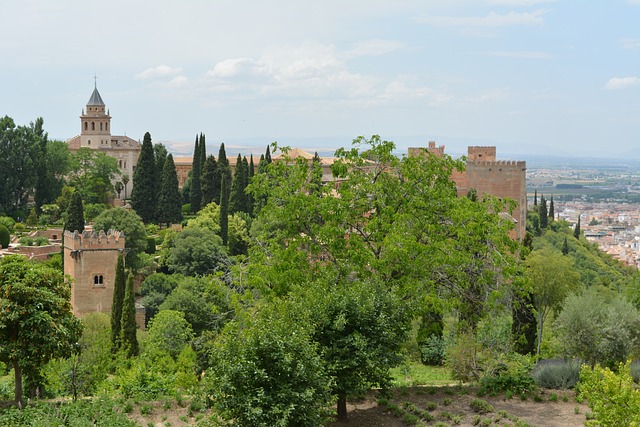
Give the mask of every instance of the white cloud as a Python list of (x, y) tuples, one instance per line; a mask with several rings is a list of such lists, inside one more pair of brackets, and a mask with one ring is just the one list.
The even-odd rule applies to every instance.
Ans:
[(610, 90), (616, 90), (623, 89), (640, 85), (640, 78), (636, 77), (614, 77), (609, 80), (604, 87), (605, 89)]
[(169, 86), (172, 87), (184, 87), (189, 81), (189, 80), (186, 76), (180, 75), (175, 77), (172, 80), (166, 84)]
[(540, 51), (490, 51), (485, 53), (486, 56), (499, 57), (517, 58), (524, 59), (549, 59), (552, 57), (549, 53)]
[(640, 39), (636, 39), (626, 38), (628, 39), (623, 39), (619, 40), (619, 43), (623, 49), (640, 49)]
[(518, 6), (531, 6), (542, 3), (553, 3), (558, 0), (488, 0), (487, 2), (490, 4), (494, 4), (517, 7)]
[(170, 67), (166, 65), (160, 65), (156, 67), (149, 68), (141, 72), (136, 75), (136, 79), (146, 79), (168, 77), (182, 73), (182, 68), (179, 67), (175, 68)]
[(372, 40), (368, 40), (357, 44), (350, 50), (345, 52), (344, 57), (349, 58), (363, 56), (377, 56), (382, 55), (401, 49), (406, 46), (402, 43), (397, 41), (388, 40), (374, 39)]
[(628, 0), (628, 3), (634, 5), (640, 5), (640, 0)]
[(206, 75), (213, 77), (224, 78), (233, 77), (251, 68), (255, 63), (252, 58), (235, 58), (227, 59), (223, 61), (216, 64), (213, 69), (209, 70)]
[(535, 10), (537, 11), (520, 13), (514, 12), (510, 12), (506, 14), (500, 14), (495, 12), (491, 12), (487, 15), (482, 17), (466, 16), (439, 16), (423, 15), (414, 19), (421, 23), (438, 26), (489, 27), (501, 27), (521, 25), (540, 26), (544, 24), (543, 16), (549, 11), (542, 9)]

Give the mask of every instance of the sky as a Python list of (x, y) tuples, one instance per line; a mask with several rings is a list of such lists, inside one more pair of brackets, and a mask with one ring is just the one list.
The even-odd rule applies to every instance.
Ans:
[(197, 133), (204, 133), (211, 153), (223, 141), (228, 152), (261, 153), (269, 142), (327, 152), (350, 144), (355, 137), (376, 135), (395, 142), (400, 153), (410, 146), (425, 146), (432, 139), (450, 154), (465, 153), (468, 145), (496, 145), (499, 158), (526, 159), (526, 154), (640, 158), (640, 0), (327, 0), (312, 2), (301, 0), (113, 0), (105, 2), (78, 0), (2, 0), (0, 6), (0, 116), (8, 115), (20, 126), (42, 116), (50, 138), (65, 140), (80, 133), (80, 115), (96, 85), (111, 114), (112, 133), (141, 139), (146, 131), (177, 154), (189, 154)]

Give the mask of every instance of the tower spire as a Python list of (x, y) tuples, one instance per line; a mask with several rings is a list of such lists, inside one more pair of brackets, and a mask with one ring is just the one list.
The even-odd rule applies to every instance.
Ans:
[(94, 72), (94, 88), (97, 89), (97, 76)]

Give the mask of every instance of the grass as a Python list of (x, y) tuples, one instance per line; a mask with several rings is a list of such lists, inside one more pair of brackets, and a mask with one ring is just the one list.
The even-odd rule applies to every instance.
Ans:
[(423, 385), (447, 385), (455, 382), (447, 368), (443, 367), (426, 366), (420, 363), (410, 362), (391, 370), (392, 380), (392, 385), (397, 387)]

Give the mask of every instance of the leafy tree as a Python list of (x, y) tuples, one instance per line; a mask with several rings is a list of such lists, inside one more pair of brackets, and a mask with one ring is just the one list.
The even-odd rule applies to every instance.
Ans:
[(220, 236), (205, 228), (189, 227), (180, 232), (175, 238), (167, 260), (167, 265), (171, 271), (189, 276), (193, 276), (211, 274), (217, 271), (225, 271), (229, 263), (227, 256), (227, 249), (224, 245)]
[(32, 192), (38, 181), (38, 174), (42, 165), (42, 140), (47, 137), (42, 128), (42, 118), (37, 119), (36, 123), (32, 123), (28, 126), (16, 126), (14, 120), (7, 116), (0, 119), (0, 181), (2, 185), (0, 189), (0, 212), (13, 213), (25, 206)]
[(52, 358), (69, 356), (74, 350), (81, 333), (81, 322), (73, 315), (70, 303), (70, 285), (65, 281), (62, 273), (45, 265), (32, 262), (23, 257), (11, 256), (0, 259), (0, 292), (3, 296), (0, 300), (0, 352), (0, 360), (11, 365), (14, 369), (15, 381), (15, 402), (23, 405), (22, 378), (23, 372), (35, 372)]
[(580, 221), (581, 221), (580, 215), (579, 214), (577, 223), (574, 229), (574, 233), (573, 234), (575, 238), (579, 240), (580, 239), (581, 231), (581, 225)]
[(222, 239), (222, 244), (226, 246), (228, 242), (228, 227), (229, 193), (227, 190), (228, 185), (227, 176), (223, 174), (221, 182), (221, 194), (220, 215), (219, 219), (220, 231), (220, 235)]
[(593, 413), (596, 425), (604, 427), (633, 426), (640, 425), (640, 392), (632, 377), (630, 369), (630, 361), (624, 365), (620, 365), (617, 373), (612, 372), (609, 368), (583, 366), (580, 372), (579, 395), (588, 401)]
[(124, 263), (124, 257), (122, 253), (118, 254), (116, 267), (111, 314), (111, 349), (112, 353), (117, 353), (121, 346), (122, 324), (122, 316), (124, 301), (126, 286), (126, 277)]
[(178, 279), (181, 275), (167, 275), (163, 273), (154, 273), (145, 279), (141, 286), (140, 292), (142, 296), (141, 304), (145, 307), (145, 324), (147, 324), (155, 315), (159, 310), (159, 307), (178, 284)]
[(150, 321), (148, 336), (147, 349), (154, 353), (168, 353), (175, 361), (187, 345), (189, 345), (193, 339), (194, 335), (190, 324), (186, 321), (182, 312), (173, 310), (162, 310)]
[(24, 224), (28, 227), (36, 227), (38, 224), (38, 217), (35, 208), (32, 208)]
[(533, 299), (536, 310), (538, 330), (537, 354), (539, 355), (544, 329), (544, 324), (551, 311), (560, 308), (565, 299), (571, 292), (580, 288), (579, 276), (574, 267), (572, 259), (560, 255), (560, 251), (545, 248), (533, 251), (526, 260), (527, 275), (533, 287)]
[(144, 136), (143, 142), (140, 154), (133, 178), (133, 188), (131, 194), (131, 206), (141, 218), (144, 223), (152, 222), (155, 218), (156, 213), (157, 193), (156, 168), (153, 148), (150, 134), (147, 131)]
[(116, 159), (108, 156), (103, 152), (86, 147), (82, 147), (74, 152), (71, 156), (71, 167), (69, 177), (69, 185), (75, 188), (82, 196), (84, 202), (89, 203), (108, 203), (109, 199), (114, 195), (114, 188), (112, 183), (120, 173)]
[(633, 351), (637, 349), (640, 338), (640, 314), (634, 306), (619, 295), (608, 297), (593, 287), (578, 295), (571, 295), (566, 299), (562, 310), (554, 323), (560, 342), (565, 354), (571, 357), (576, 357), (594, 366), (597, 362), (613, 369), (631, 357)]
[(67, 220), (65, 224), (65, 229), (73, 232), (77, 230), (81, 234), (84, 230), (84, 226), (85, 222), (84, 217), (84, 209), (82, 197), (79, 191), (74, 191), (71, 197), (71, 201), (68, 208), (67, 213)]
[(567, 255), (569, 252), (569, 248), (568, 243), (566, 235), (564, 241), (561, 251), (562, 250), (563, 255)]
[(135, 317), (136, 310), (135, 307), (134, 280), (133, 274), (129, 274), (127, 280), (122, 309), (121, 328), (121, 347), (128, 358), (138, 355), (139, 351), (139, 347), (136, 335), (136, 331), (137, 327)]
[(125, 248), (128, 249), (125, 259), (126, 266), (134, 270), (139, 270), (143, 265), (143, 259), (142, 255), (147, 247), (145, 227), (141, 219), (135, 212), (121, 208), (112, 208), (103, 212), (94, 219), (93, 229), (97, 231), (103, 230), (106, 232), (109, 230), (115, 230), (123, 232), (125, 237)]
[(164, 168), (158, 202), (157, 215), (158, 222), (167, 224), (178, 223), (182, 220), (181, 201), (181, 197), (178, 186), (178, 179), (174, 162), (173, 157), (170, 153), (164, 163)]
[[(228, 244), (230, 255), (246, 254), (249, 246), (250, 240), (248, 232), (248, 226), (246, 214), (240, 213), (228, 216)], [(220, 206), (214, 203), (210, 203), (198, 213), (196, 218), (189, 220), (186, 228), (203, 227), (208, 229), (219, 235), (221, 234), (220, 223)]]
[(526, 292), (519, 296), (516, 295), (512, 303), (513, 305), (512, 335), (514, 343), (514, 351), (524, 355), (536, 353), (536, 336), (537, 332), (536, 323), (536, 317), (532, 293)]
[(196, 213), (200, 210), (202, 201), (201, 176), (201, 167), (202, 163), (200, 159), (202, 152), (199, 144), (200, 144), (198, 135), (196, 135), (193, 158), (192, 160), (191, 181), (191, 206), (192, 212)]
[(259, 312), (247, 322), (230, 322), (216, 341), (212, 354), (210, 374), (205, 376), (205, 388), (212, 397), (214, 405), (224, 418), (245, 426), (322, 426), (328, 417), (327, 406), (330, 398), (329, 387), (330, 382), (323, 369), (323, 364), (310, 337), (311, 332), (307, 324), (295, 321), (291, 312), (283, 308), (284, 304), (273, 304)]
[(201, 182), (203, 198), (203, 206), (205, 206), (212, 202), (219, 204), (221, 183), (220, 181), (221, 177), (215, 157), (211, 155), (206, 158), (204, 163)]

